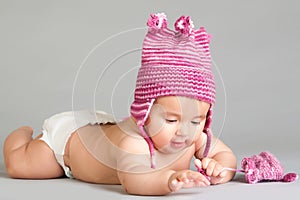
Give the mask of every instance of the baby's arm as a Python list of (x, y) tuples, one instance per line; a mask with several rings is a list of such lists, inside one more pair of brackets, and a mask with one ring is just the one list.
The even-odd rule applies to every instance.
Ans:
[(188, 170), (182, 170), (177, 172), (172, 170), (157, 170), (152, 172), (140, 174), (129, 173), (119, 172), (118, 174), (120, 181), (127, 193), (131, 194), (146, 195), (163, 195), (167, 194), (171, 192), (175, 192), (182, 188), (197, 187), (206, 186), (210, 184), (206, 177), (199, 173), (194, 171)]
[(142, 139), (135, 138), (129, 137), (125, 137), (119, 145), (121, 151), (116, 152), (117, 163), (118, 173), (118, 177), (120, 181), (126, 192), (131, 194), (146, 195), (164, 195), (178, 190), (184, 187), (188, 187), (205, 186), (210, 184), (206, 177), (196, 171), (186, 170), (176, 171), (172, 170), (166, 166), (161, 168), (153, 169), (150, 166), (149, 151), (147, 143)]
[[(235, 173), (231, 171), (225, 170), (222, 169), (226, 167), (232, 168), (236, 168), (236, 158), (232, 150), (219, 139), (212, 135), (211, 149), (207, 157), (202, 159), (201, 162), (201, 167), (205, 170), (206, 174), (207, 175), (211, 177), (211, 183), (214, 184), (224, 183), (229, 181), (234, 177)], [(203, 150), (202, 147), (200, 150), (196, 152), (195, 156), (197, 157), (195, 158), (201, 158), (201, 157)]]

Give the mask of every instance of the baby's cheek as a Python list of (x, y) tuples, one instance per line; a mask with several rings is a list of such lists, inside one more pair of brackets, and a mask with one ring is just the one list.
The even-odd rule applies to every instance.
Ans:
[(189, 132), (191, 133), (188, 135), (188, 140), (192, 142), (193, 142), (199, 139), (200, 137), (201, 139), (201, 135), (203, 130), (201, 127), (202, 126), (199, 126), (191, 128)]
[[(174, 137), (175, 133), (173, 129), (174, 129), (173, 127), (164, 123), (161, 124), (163, 125), (156, 127), (157, 132), (152, 132), (151, 135), (152, 140), (157, 148), (163, 148), (168, 145), (173, 137)], [(157, 134), (154, 134), (155, 133)]]
[(171, 139), (170, 136), (169, 138), (167, 134), (160, 133), (158, 134), (153, 137), (152, 136), (152, 140), (156, 148), (160, 149), (165, 147), (169, 145)]
[(157, 118), (151, 118), (151, 122), (146, 126), (147, 128), (148, 133), (150, 137), (156, 136), (158, 134), (164, 129), (165, 125), (165, 121), (161, 119)]

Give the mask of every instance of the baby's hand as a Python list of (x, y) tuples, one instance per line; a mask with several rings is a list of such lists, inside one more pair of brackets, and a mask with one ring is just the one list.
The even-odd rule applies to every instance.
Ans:
[(203, 170), (204, 169), (207, 176), (208, 176), (212, 179), (210, 180), (211, 184), (216, 184), (221, 183), (225, 176), (226, 176), (227, 172), (227, 170), (223, 170), (223, 166), (218, 163), (218, 162), (213, 159), (209, 158), (203, 158), (201, 162), (201, 166)]
[(189, 170), (183, 170), (181, 171), (175, 172), (175, 173), (171, 175), (168, 182), (169, 183), (169, 187), (173, 193), (181, 189), (182, 188), (201, 187), (207, 186), (211, 184), (210, 183), (205, 176), (198, 172)]

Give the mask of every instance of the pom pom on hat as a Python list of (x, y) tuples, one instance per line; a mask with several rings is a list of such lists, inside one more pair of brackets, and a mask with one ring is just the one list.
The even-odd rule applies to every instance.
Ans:
[(147, 22), (147, 26), (151, 28), (157, 28), (155, 29), (166, 28), (167, 26), (167, 19), (165, 14), (163, 13), (158, 13), (156, 14), (151, 14), (150, 17)]
[(175, 25), (175, 30), (181, 32), (181, 33), (189, 35), (193, 33), (194, 31), (194, 26), (193, 22), (189, 16), (184, 16), (184, 15), (182, 16), (175, 22), (174, 27)]

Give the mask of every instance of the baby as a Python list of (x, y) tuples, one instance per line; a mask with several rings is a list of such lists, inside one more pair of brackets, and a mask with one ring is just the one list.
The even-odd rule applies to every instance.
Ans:
[[(224, 168), (236, 168), (236, 159), (231, 149), (211, 133), (210, 126), (212, 119), (212, 110), (215, 99), (215, 85), (211, 68), (211, 60), (209, 48), (210, 37), (203, 28), (195, 30), (190, 17), (181, 16), (175, 23), (175, 32), (167, 27), (166, 15), (161, 13), (152, 15), (147, 23), (149, 28), (144, 40), (142, 54), (142, 61), (137, 78), (134, 99), (130, 109), (131, 116), (119, 122), (115, 122), (112, 116), (102, 111), (73, 111), (60, 113), (45, 120), (42, 133), (33, 139), (33, 129), (27, 126), (19, 128), (11, 133), (7, 138), (4, 144), (4, 153), (5, 163), (9, 176), (13, 178), (36, 179), (47, 179), (65, 176), (92, 183), (113, 184), (122, 184), (127, 193), (143, 195), (162, 195), (177, 191), (182, 188), (199, 187), (228, 182), (233, 178), (235, 173)], [(190, 170), (190, 163), (194, 157), (201, 160), (201, 166), (205, 174)]]

